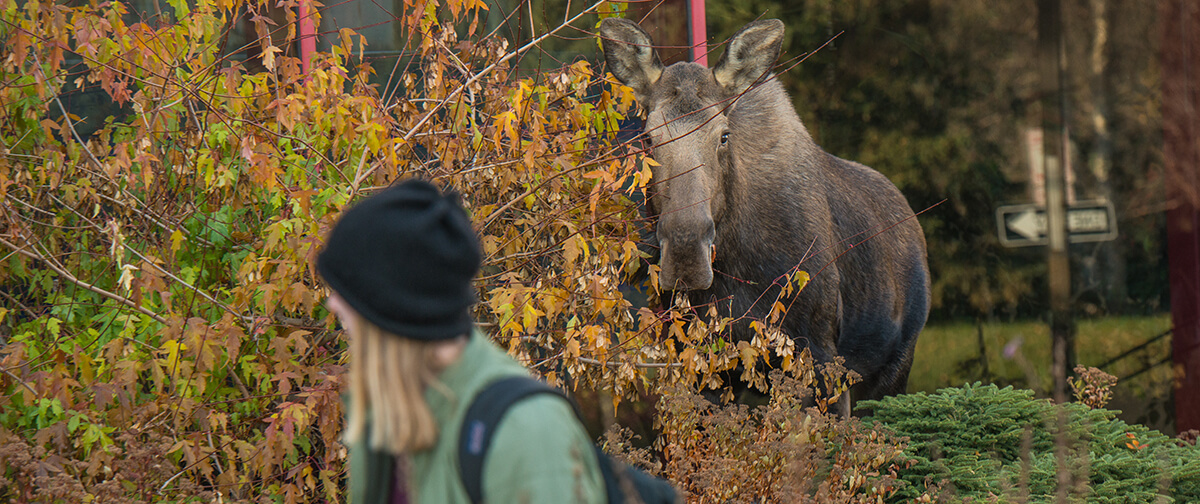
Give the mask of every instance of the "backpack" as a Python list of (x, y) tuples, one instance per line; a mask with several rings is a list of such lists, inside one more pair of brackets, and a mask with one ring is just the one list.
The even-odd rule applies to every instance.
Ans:
[[(514, 376), (493, 382), (478, 394), (468, 408), (462, 424), (459, 440), (459, 468), (462, 481), (472, 502), (477, 504), (482, 502), (482, 466), (494, 432), (507, 410), (514, 404), (527, 397), (539, 394), (550, 394), (560, 397), (571, 405), (577, 416), (579, 412), (574, 403), (559, 390), (539, 380), (526, 376)], [(674, 504), (682, 502), (673, 486), (666, 480), (652, 476), (637, 468), (623, 464), (611, 458), (597, 446), (593, 446), (603, 478), (608, 504)]]

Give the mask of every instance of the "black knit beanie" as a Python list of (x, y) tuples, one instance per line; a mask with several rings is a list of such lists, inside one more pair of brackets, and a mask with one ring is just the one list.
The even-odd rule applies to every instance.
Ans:
[(331, 288), (364, 318), (384, 330), (402, 337), (428, 341), (449, 339), (472, 332), (472, 322), (469, 309), (476, 301), (472, 280), (479, 268), (481, 260), (479, 241), (455, 193), (442, 194), (427, 181), (410, 179), (363, 200), (346, 211), (329, 235), (324, 249), (317, 258), (317, 269)]

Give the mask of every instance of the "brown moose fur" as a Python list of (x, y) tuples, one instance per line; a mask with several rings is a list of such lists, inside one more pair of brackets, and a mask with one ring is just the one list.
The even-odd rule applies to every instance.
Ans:
[[(816, 145), (797, 115), (788, 95), (770, 72), (779, 54), (784, 25), (776, 19), (750, 23), (730, 39), (725, 55), (713, 69), (685, 61), (663, 68), (646, 33), (630, 20), (605, 19), (600, 30), (609, 70), (631, 88), (648, 113), (645, 128), (660, 166), (655, 168), (646, 210), (658, 220), (651, 241), (658, 244), (661, 289), (687, 291), (693, 305), (714, 302), (729, 315), (764, 318), (781, 289), (775, 281), (798, 266), (814, 275), (809, 285), (792, 301), (781, 328), (801, 346), (807, 345), (819, 362), (829, 362), (836, 353), (864, 379), (851, 393), (855, 400), (904, 393), (917, 337), (927, 318), (930, 300), (925, 238), (915, 216), (900, 191), (879, 172), (860, 164), (835, 157)], [(752, 335), (747, 324), (734, 327), (734, 338), (746, 339)], [(843, 413), (849, 413), (849, 401), (842, 401)]]

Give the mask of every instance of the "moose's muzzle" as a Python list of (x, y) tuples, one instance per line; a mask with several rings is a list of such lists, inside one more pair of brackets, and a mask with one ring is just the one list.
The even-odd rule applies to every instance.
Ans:
[(661, 247), (659, 281), (659, 289), (675, 291), (704, 290), (711, 287), (713, 278), (712, 264), (715, 258), (715, 227), (712, 219), (706, 216), (698, 222), (680, 222), (680, 219), (665, 219), (660, 222), (658, 232)]

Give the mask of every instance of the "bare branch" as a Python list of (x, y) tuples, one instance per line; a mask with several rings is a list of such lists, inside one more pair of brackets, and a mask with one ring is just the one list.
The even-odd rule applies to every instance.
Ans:
[(453, 91), (441, 102), (428, 111), (408, 133), (402, 138), (405, 142), (409, 141), (416, 132), (443, 106), (459, 94), (509, 60), (526, 52), (571, 23), (594, 10), (605, 2), (601, 1), (593, 4), (563, 24), (547, 32), (514, 51), (506, 55), (481, 71)]
[[(86, 144), (75, 128), (70, 116), (62, 102), (58, 94), (54, 94), (54, 99), (60, 110), (63, 115), (64, 121), (70, 130), (73, 136), (78, 143), (80, 148), (86, 153), (89, 159), (97, 168), (103, 171), (103, 166)], [(37, 71), (42, 74), (43, 81), (50, 79), (45, 75), (40, 58), (35, 50), (29, 53), (33, 57), (37, 66)]]
[[(165, 276), (173, 280), (186, 287), (215, 305), (237, 317), (247, 324), (253, 324), (254, 317), (243, 315), (227, 305), (217, 300), (210, 295), (191, 284), (178, 277), (148, 258), (132, 247), (125, 248), (146, 263), (151, 265)], [(67, 207), (74, 213), (98, 231), (103, 232), (103, 228), (98, 225), (90, 219), (73, 208)], [(67, 206), (55, 196), (49, 196), (65, 206)]]
[(0, 369), (2, 372), (10, 377), (26, 388), (35, 397), (37, 396), (37, 392), (25, 381), (15, 375), (6, 369)]
[(578, 360), (586, 364), (597, 366), (603, 366), (613, 368), (619, 367), (623, 365), (630, 364), (638, 368), (673, 368), (682, 367), (682, 363), (648, 363), (639, 361), (637, 362), (631, 363), (604, 361), (583, 357), (579, 357)]
[(0, 237), (0, 243), (22, 255), (42, 262), (65, 279), (72, 283), (125, 305), (163, 324), (169, 323), (165, 318), (139, 305), (131, 300), (120, 295), (95, 286), (79, 279), (47, 258), (18, 246)]

